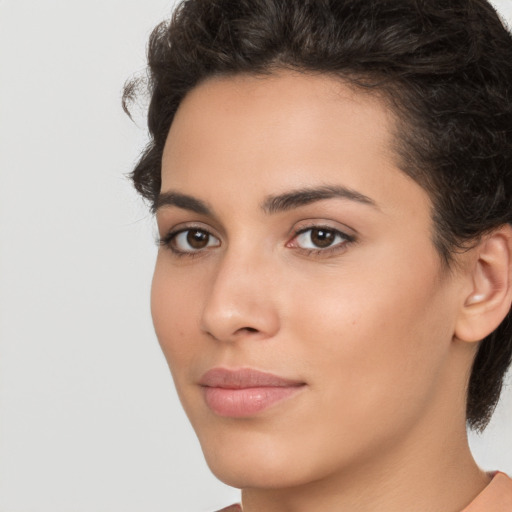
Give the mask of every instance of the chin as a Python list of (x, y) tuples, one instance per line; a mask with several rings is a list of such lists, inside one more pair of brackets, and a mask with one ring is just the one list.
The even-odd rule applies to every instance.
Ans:
[(222, 454), (222, 460), (216, 458), (213, 460), (207, 456), (206, 459), (208, 466), (213, 474), (221, 481), (227, 485), (241, 489), (253, 488), (268, 489), (293, 487), (304, 483), (307, 479), (291, 472), (290, 464), (282, 465), (270, 460), (272, 458), (271, 454), (265, 455), (260, 455), (259, 459), (248, 461), (241, 458), (237, 458), (236, 454), (232, 457)]
[[(216, 442), (210, 443), (206, 440), (200, 438), (202, 449), (209, 468), (216, 477), (227, 485), (237, 488), (285, 488), (304, 484), (315, 479), (314, 460), (302, 451), (292, 446), (287, 446), (286, 440), (277, 440), (263, 439), (255, 434), (237, 442), (233, 438), (228, 442)], [(303, 460), (299, 460), (300, 453)]]

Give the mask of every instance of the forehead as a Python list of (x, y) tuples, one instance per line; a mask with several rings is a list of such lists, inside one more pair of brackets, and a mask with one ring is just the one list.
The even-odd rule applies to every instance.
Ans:
[[(358, 90), (337, 78), (328, 75), (282, 71), (276, 74), (262, 76), (240, 75), (210, 79), (191, 90), (181, 103), (170, 129), (163, 157), (176, 157), (178, 149), (193, 150), (195, 143), (208, 144), (202, 147), (202, 152), (208, 151), (211, 157), (218, 155), (230, 138), (233, 142), (232, 159), (246, 150), (264, 149), (266, 154), (292, 150), (296, 151), (301, 142), (307, 142), (308, 146), (322, 143), (324, 152), (327, 148), (337, 149), (342, 144), (346, 146), (345, 151), (356, 144), (370, 144), (376, 150), (386, 152), (391, 145), (395, 122), (391, 112), (380, 98), (374, 95)], [(319, 150), (316, 157), (322, 157)]]
[[(395, 118), (383, 99), (350, 86), (339, 79), (328, 75), (283, 71), (269, 76), (242, 75), (210, 79), (196, 87), (185, 97), (176, 114), (167, 139), (162, 162), (162, 191), (172, 190), (199, 195), (208, 202), (233, 201), (241, 197), (259, 204), (262, 197), (286, 192), (293, 188), (323, 185), (341, 185), (378, 200), (382, 194), (400, 192), (404, 187), (421, 188), (398, 169), (392, 148), (395, 137)], [(423, 196), (423, 203), (428, 207), (429, 199)]]

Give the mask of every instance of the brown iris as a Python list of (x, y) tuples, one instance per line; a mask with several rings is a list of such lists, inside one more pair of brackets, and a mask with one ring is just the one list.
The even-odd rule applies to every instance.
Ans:
[(208, 246), (209, 240), (209, 235), (207, 232), (195, 229), (190, 229), (187, 234), (187, 242), (192, 248), (197, 249), (202, 249)]
[(334, 242), (336, 234), (332, 231), (320, 228), (316, 228), (311, 230), (311, 240), (314, 245), (318, 247), (329, 247)]

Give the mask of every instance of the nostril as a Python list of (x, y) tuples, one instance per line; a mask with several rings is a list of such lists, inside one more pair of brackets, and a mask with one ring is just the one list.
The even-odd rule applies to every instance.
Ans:
[(245, 327), (238, 330), (243, 331), (245, 331), (250, 333), (254, 333), (258, 332), (258, 329), (250, 327)]

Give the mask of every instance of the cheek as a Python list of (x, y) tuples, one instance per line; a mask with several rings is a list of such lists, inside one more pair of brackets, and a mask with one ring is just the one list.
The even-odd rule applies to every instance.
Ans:
[(310, 282), (307, 294), (294, 292), (294, 310), (299, 312), (290, 323), (294, 339), (301, 340), (302, 359), (308, 360), (312, 372), (318, 379), (317, 384), (322, 390), (321, 396), (328, 414), (333, 415), (333, 409), (327, 404), (338, 403), (337, 412), (344, 417), (343, 423), (351, 422), (355, 432), (372, 417), (381, 416), (381, 420), (393, 413), (406, 416), (420, 413), (421, 406), (433, 391), (451, 342), (452, 322), (445, 294), (432, 277), (436, 275), (436, 267), (428, 268), (428, 262), (423, 261), (424, 267), (422, 271), (412, 267), (405, 269), (398, 275), (380, 268), (379, 272), (359, 271), (356, 280), (348, 274), (339, 277), (340, 286), (336, 286), (336, 280), (326, 283), (318, 282), (313, 288)]
[(173, 376), (182, 368), (187, 368), (187, 362), (194, 356), (194, 341), (197, 337), (192, 336), (191, 327), (197, 324), (200, 288), (196, 285), (186, 287), (174, 273), (169, 271), (159, 254), (156, 265), (151, 288), (151, 310), (154, 327), (158, 340), (172, 372)]

